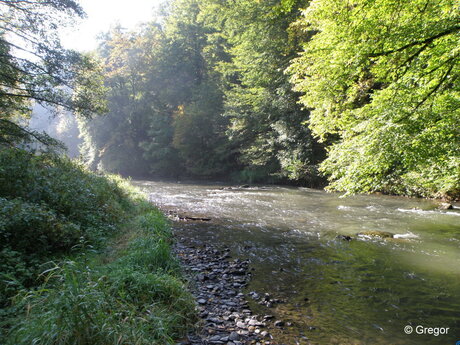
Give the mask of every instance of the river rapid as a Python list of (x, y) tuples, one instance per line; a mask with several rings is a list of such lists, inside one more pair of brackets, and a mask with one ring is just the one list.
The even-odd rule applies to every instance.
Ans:
[[(184, 222), (175, 224), (177, 233), (193, 242), (227, 245), (232, 249), (232, 256), (250, 259), (253, 275), (246, 292), (268, 293), (287, 302), (268, 307), (252, 302), (250, 307), (257, 313), (274, 315), (278, 318), (293, 325), (273, 333), (280, 344), (454, 344), (460, 340), (460, 205), (456, 204), (454, 210), (437, 210), (438, 202), (426, 200), (374, 195), (342, 198), (340, 194), (330, 193), (312, 189), (274, 186), (239, 188), (216, 184), (174, 183), (170, 182), (132, 181), (147, 193), (151, 201), (162, 209), (192, 216), (212, 218), (209, 222)], [(355, 234), (366, 231), (386, 231), (395, 235), (388, 239), (361, 237)], [(344, 240), (343, 235), (352, 237), (351, 241)]]

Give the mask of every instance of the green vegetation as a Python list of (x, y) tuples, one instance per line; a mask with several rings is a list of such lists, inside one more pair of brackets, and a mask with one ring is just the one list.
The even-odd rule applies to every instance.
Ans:
[[(102, 41), (98, 53), (104, 60), (106, 85), (109, 91), (109, 114), (105, 117), (81, 123), (87, 159), (94, 167), (133, 175), (174, 177), (227, 178), (251, 182), (288, 182), (321, 187), (324, 176), (329, 179), (329, 189), (350, 193), (375, 192), (432, 197), (458, 198), (460, 191), (458, 67), (459, 8), (454, 0), (369, 1), (241, 0), (174, 0), (165, 11), (162, 24), (148, 23), (136, 32), (126, 32), (119, 28), (109, 33)], [(127, 168), (126, 157), (130, 157), (131, 164)]]
[[(23, 116), (29, 112), (31, 100), (43, 105), (56, 106), (76, 112), (84, 116), (88, 116), (105, 110), (101, 75), (97, 62), (91, 56), (64, 49), (59, 43), (58, 26), (65, 26), (75, 17), (84, 17), (84, 12), (80, 5), (75, 0), (33, 1), (18, 1), (0, 0), (0, 101), (1, 119), (10, 118), (14, 116)], [(1, 121), (0, 126), (5, 122)]]
[(20, 287), (30, 287), (40, 272), (40, 265), (49, 260), (56, 254), (69, 252), (73, 247), (89, 243), (93, 245), (103, 243), (107, 236), (112, 236), (116, 226), (134, 209), (128, 202), (127, 195), (119, 186), (120, 182), (115, 180), (109, 181), (102, 177), (88, 173), (83, 167), (52, 153), (44, 153), (40, 155), (17, 149), (2, 149), (0, 153), (1, 170), (0, 175), (1, 184), (0, 189), (1, 222), (0, 231), (2, 237), (1, 250), (2, 273), (12, 278), (0, 282), (1, 298), (12, 297), (5, 293), (14, 286), (12, 293), (16, 293), (17, 287), (10, 282), (14, 281)]
[(379, 191), (406, 195), (459, 197), (460, 193), (460, 90), (459, 77), (460, 9), (456, 0), (421, 1), (356, 0), (351, 2), (327, 0), (312, 2), (296, 25), (317, 32), (305, 46), (304, 52), (291, 66), (297, 91), (302, 92), (301, 102), (311, 109), (310, 128), (324, 142), (329, 143), (328, 156), (320, 168), (331, 178), (330, 188), (354, 193)]
[[(23, 1), (0, 0), (0, 296), (1, 344), (166, 344), (182, 334), (193, 320), (193, 303), (181, 280), (178, 263), (170, 253), (171, 235), (166, 220), (118, 177), (92, 173), (85, 167), (136, 176), (219, 178), (250, 182), (287, 182), (310, 186), (323, 186), (325, 177), (329, 179), (328, 189), (356, 193), (379, 192), (430, 197), (460, 198), (460, 8), (456, 0), (259, 0), (173, 0), (163, 10), (161, 23), (151, 21), (131, 33), (117, 26), (102, 37), (98, 51), (85, 55), (61, 47), (57, 29), (85, 15), (77, 0)], [(76, 132), (77, 122), (83, 141), (81, 149), (86, 165), (63, 158), (64, 144), (27, 126), (32, 108), (44, 108), (62, 116), (58, 123), (68, 122), (68, 130)], [(64, 136), (74, 147), (79, 141)]]
[(0, 152), (1, 169), (0, 206), (0, 272), (1, 318), (2, 332), (0, 342), (7, 344), (85, 344), (168, 344), (184, 333), (194, 320), (194, 303), (181, 278), (178, 261), (171, 253), (171, 236), (169, 224), (162, 214), (151, 206), (126, 182), (115, 176), (105, 177), (88, 172), (84, 167), (52, 153), (35, 154), (16, 149), (5, 149)]
[(0, 277), (0, 344), (127, 344), (170, 344), (190, 327), (195, 315), (194, 302), (182, 279), (178, 262), (171, 252), (171, 235), (168, 221), (121, 177), (92, 173), (81, 163), (70, 160), (63, 155), (64, 145), (48, 135), (31, 129), (26, 126), (32, 105), (50, 107), (56, 112), (70, 111), (82, 121), (105, 110), (105, 89), (99, 63), (91, 56), (65, 50), (60, 45), (56, 29), (76, 16), (85, 15), (78, 3), (72, 0), (34, 1), (0, 1)]
[[(172, 177), (227, 178), (251, 182), (276, 181), (280, 182), (290, 180), (310, 185), (320, 185), (316, 166), (323, 157), (323, 149), (313, 139), (304, 121), (308, 118), (308, 111), (300, 109), (288, 77), (283, 72), (300, 47), (288, 31), (289, 23), (297, 17), (297, 7), (285, 12), (277, 8), (278, 1), (240, 1), (229, 3), (222, 1), (181, 0), (172, 2), (168, 9), (164, 25), (152, 23), (146, 24), (137, 32), (125, 32), (119, 27), (108, 33), (101, 43), (98, 53), (104, 62), (110, 112), (106, 116), (80, 122), (85, 143), (83, 152), (89, 164), (109, 171), (139, 176), (147, 175)], [(131, 164), (125, 165), (128, 156)]]

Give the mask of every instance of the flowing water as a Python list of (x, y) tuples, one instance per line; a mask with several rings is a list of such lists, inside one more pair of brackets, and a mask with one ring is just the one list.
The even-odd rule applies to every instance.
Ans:
[[(149, 193), (151, 201), (163, 209), (185, 214), (212, 218), (211, 222), (190, 222), (179, 225), (179, 233), (193, 241), (229, 245), (233, 250), (233, 255), (249, 258), (254, 269), (252, 279), (247, 291), (266, 292), (287, 302), (268, 308), (252, 303), (251, 307), (258, 313), (275, 315), (279, 319), (292, 322), (293, 326), (279, 331), (276, 335), (282, 344), (456, 344), (460, 339), (460, 204), (452, 210), (437, 210), (438, 203), (433, 201), (385, 196), (357, 196), (342, 198), (337, 194), (311, 189), (273, 186), (245, 188), (229, 188), (222, 185), (138, 181), (133, 182)], [(395, 237), (388, 239), (357, 237), (357, 233), (370, 230), (391, 232)], [(431, 328), (432, 334), (416, 334), (424, 329), (416, 326)], [(449, 328), (446, 334), (435, 335), (440, 327)], [(349, 235), (354, 239), (348, 242), (336, 236)], [(406, 325), (414, 328), (411, 334), (404, 333)]]

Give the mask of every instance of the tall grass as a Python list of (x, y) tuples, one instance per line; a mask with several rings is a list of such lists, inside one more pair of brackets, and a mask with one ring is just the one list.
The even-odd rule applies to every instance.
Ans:
[(13, 345), (60, 345), (173, 344), (195, 321), (195, 307), (194, 302), (183, 281), (178, 262), (171, 251), (171, 231), (167, 219), (126, 182), (117, 177), (97, 176), (79, 165), (55, 156), (37, 156), (16, 150), (3, 151), (0, 156), (0, 179), (8, 183), (0, 185), (0, 251), (0, 344)]
[(88, 259), (81, 255), (73, 261), (67, 261), (43, 273), (45, 283), (37, 289), (26, 293), (17, 299), (16, 303), (24, 312), (18, 316), (5, 341), (5, 345), (71, 345), (156, 344), (160, 345), (171, 344), (194, 324), (195, 316), (194, 302), (181, 279), (178, 262), (171, 253), (168, 222), (157, 210), (150, 209), (137, 217), (129, 224), (136, 237), (109, 263), (101, 264), (100, 254)]

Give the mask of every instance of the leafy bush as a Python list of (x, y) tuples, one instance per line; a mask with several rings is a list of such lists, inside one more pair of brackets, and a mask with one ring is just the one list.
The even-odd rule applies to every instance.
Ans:
[(77, 243), (82, 233), (79, 225), (70, 222), (63, 216), (58, 216), (54, 210), (50, 210), (44, 205), (33, 204), (17, 199), (8, 200), (4, 198), (0, 198), (0, 238), (2, 238), (0, 245), (0, 249), (10, 246), (16, 250), (24, 253), (36, 255), (43, 255), (69, 248)]
[(89, 172), (84, 166), (51, 153), (44, 153), (36, 156), (33, 152), (15, 149), (0, 150), (0, 197), (13, 198), (21, 198), (31, 203), (45, 204), (59, 214), (64, 215), (71, 221), (86, 227), (97, 227), (116, 223), (122, 219), (129, 206), (126, 191), (120, 187), (120, 179), (113, 177), (109, 179)]
[(83, 245), (101, 246), (107, 238), (115, 233), (117, 227), (134, 208), (132, 201), (137, 196), (123, 180), (115, 176), (106, 177), (97, 175), (86, 170), (83, 166), (68, 159), (49, 152), (39, 154), (16, 148), (0, 148), (0, 306), (8, 305), (8, 300), (22, 288), (28, 288), (39, 283), (36, 276), (44, 269), (43, 264), (59, 255), (69, 254), (73, 248), (79, 248)]
[(26, 254), (13, 250), (8, 247), (6, 247), (0, 250), (0, 308), (7, 305), (9, 298), (13, 296), (22, 288), (28, 285), (32, 285), (36, 278), (40, 268), (41, 261), (33, 256), (27, 256)]
[(1, 294), (0, 305), (6, 304), (8, 298), (14, 295), (21, 287), (33, 285), (40, 270), (44, 258), (50, 258), (57, 253), (67, 250), (79, 242), (82, 233), (79, 225), (67, 221), (64, 216), (59, 216), (44, 205), (31, 204), (18, 199), (8, 200), (0, 197), (0, 296)]

